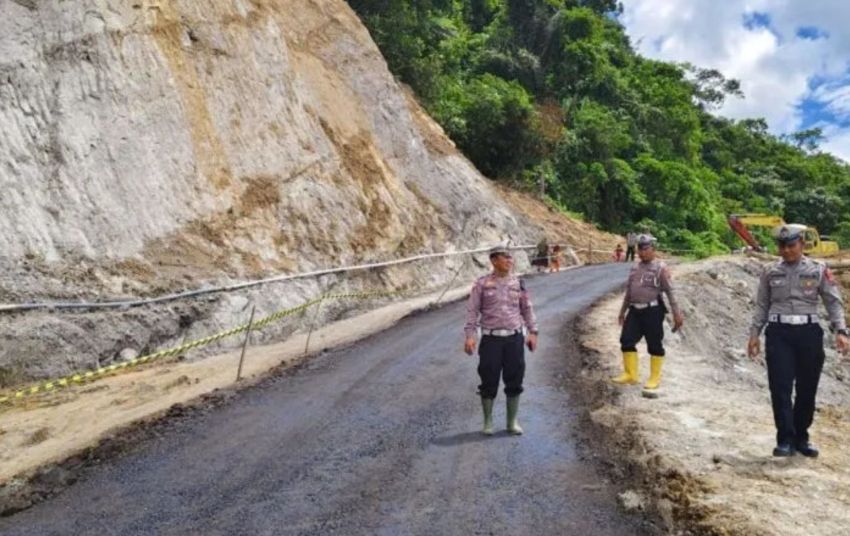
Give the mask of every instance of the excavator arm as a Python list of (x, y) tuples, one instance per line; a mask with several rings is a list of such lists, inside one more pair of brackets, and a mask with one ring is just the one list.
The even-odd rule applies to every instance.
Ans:
[(748, 225), (752, 226), (773, 227), (786, 224), (781, 217), (766, 214), (752, 213), (746, 214), (730, 215), (727, 220), (730, 228), (750, 246), (757, 251), (763, 251), (764, 249), (752, 235), (747, 228)]
[[(779, 216), (756, 213), (747, 214), (730, 215), (727, 220), (731, 228), (750, 246), (757, 251), (764, 251), (764, 247), (760, 245), (747, 228), (749, 226), (776, 227), (787, 223)], [(805, 244), (804, 251), (807, 255), (818, 256), (825, 256), (836, 255), (839, 251), (839, 247), (837, 242), (822, 239), (814, 227), (807, 227), (805, 235)]]

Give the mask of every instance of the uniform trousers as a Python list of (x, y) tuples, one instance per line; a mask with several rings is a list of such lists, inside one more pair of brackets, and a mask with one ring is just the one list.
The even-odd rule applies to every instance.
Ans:
[[(825, 358), (823, 346), (823, 329), (817, 324), (793, 325), (774, 323), (769, 323), (766, 332), (766, 355), (768, 378), (775, 424), (777, 431), (777, 443), (804, 443), (809, 440), (808, 429), (812, 423), (815, 407), (816, 393)], [(792, 393), (796, 387), (796, 396), (792, 402)]]
[(507, 397), (517, 396), (523, 392), (523, 382), (525, 370), (524, 345), (524, 337), (521, 332), (511, 336), (503, 337), (483, 335), (479, 348), (479, 362), (478, 371), (481, 381), (479, 388), (479, 393), (482, 398), (494, 399), (497, 394), (501, 376), (505, 385), (504, 391)]
[(635, 246), (627, 246), (625, 257), (625, 262), (629, 262), (631, 260), (633, 261), (635, 258)]
[(664, 306), (659, 305), (638, 309), (629, 307), (621, 333), (621, 351), (626, 352), (636, 352), (638, 342), (645, 337), (650, 355), (655, 356), (665, 356), (665, 350), (662, 343), (664, 334), (663, 325), (665, 310)]

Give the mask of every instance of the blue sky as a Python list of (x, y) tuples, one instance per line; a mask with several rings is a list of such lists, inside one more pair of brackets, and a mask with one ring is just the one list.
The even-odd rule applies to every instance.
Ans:
[(733, 118), (764, 117), (774, 133), (781, 134), (814, 127), (821, 127), (828, 138), (821, 148), (850, 162), (850, 31), (845, 28), (850, 16), (850, 0), (624, 0), (625, 11), (621, 19), (636, 48), (645, 56), (673, 61), (687, 61), (699, 66), (718, 69), (728, 76), (740, 80), (746, 98), (729, 100), (716, 113)]

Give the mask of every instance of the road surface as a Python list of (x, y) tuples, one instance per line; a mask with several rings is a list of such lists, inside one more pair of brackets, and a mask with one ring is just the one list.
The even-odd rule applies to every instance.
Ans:
[(515, 438), (504, 433), (504, 394), (500, 392), (496, 407), (497, 434), (490, 438), (480, 435), (480, 405), (477, 396), (477, 359), (461, 353), (464, 302), (410, 317), (391, 329), (350, 346), (318, 356), (294, 373), (285, 374), (238, 394), (229, 404), (179, 423), (125, 455), (99, 465), (59, 495), (28, 510), (0, 520), (0, 535), (49, 535), (55, 534), (260, 535), (356, 534), (403, 535), (507, 534), (520, 535), (642, 535), (641, 522), (618, 511), (613, 490), (576, 451), (576, 413), (562, 379), (571, 371), (560, 340), (568, 320), (625, 279), (626, 264), (587, 267), (527, 280), (541, 323), (540, 349), (527, 357), (526, 392), (523, 396), (519, 416), (526, 435)]

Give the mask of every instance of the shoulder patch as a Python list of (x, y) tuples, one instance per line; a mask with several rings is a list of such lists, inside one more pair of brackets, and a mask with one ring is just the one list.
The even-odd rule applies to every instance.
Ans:
[(823, 274), (823, 276), (830, 285), (835, 285), (835, 279), (833, 273), (829, 267), (825, 267)]

